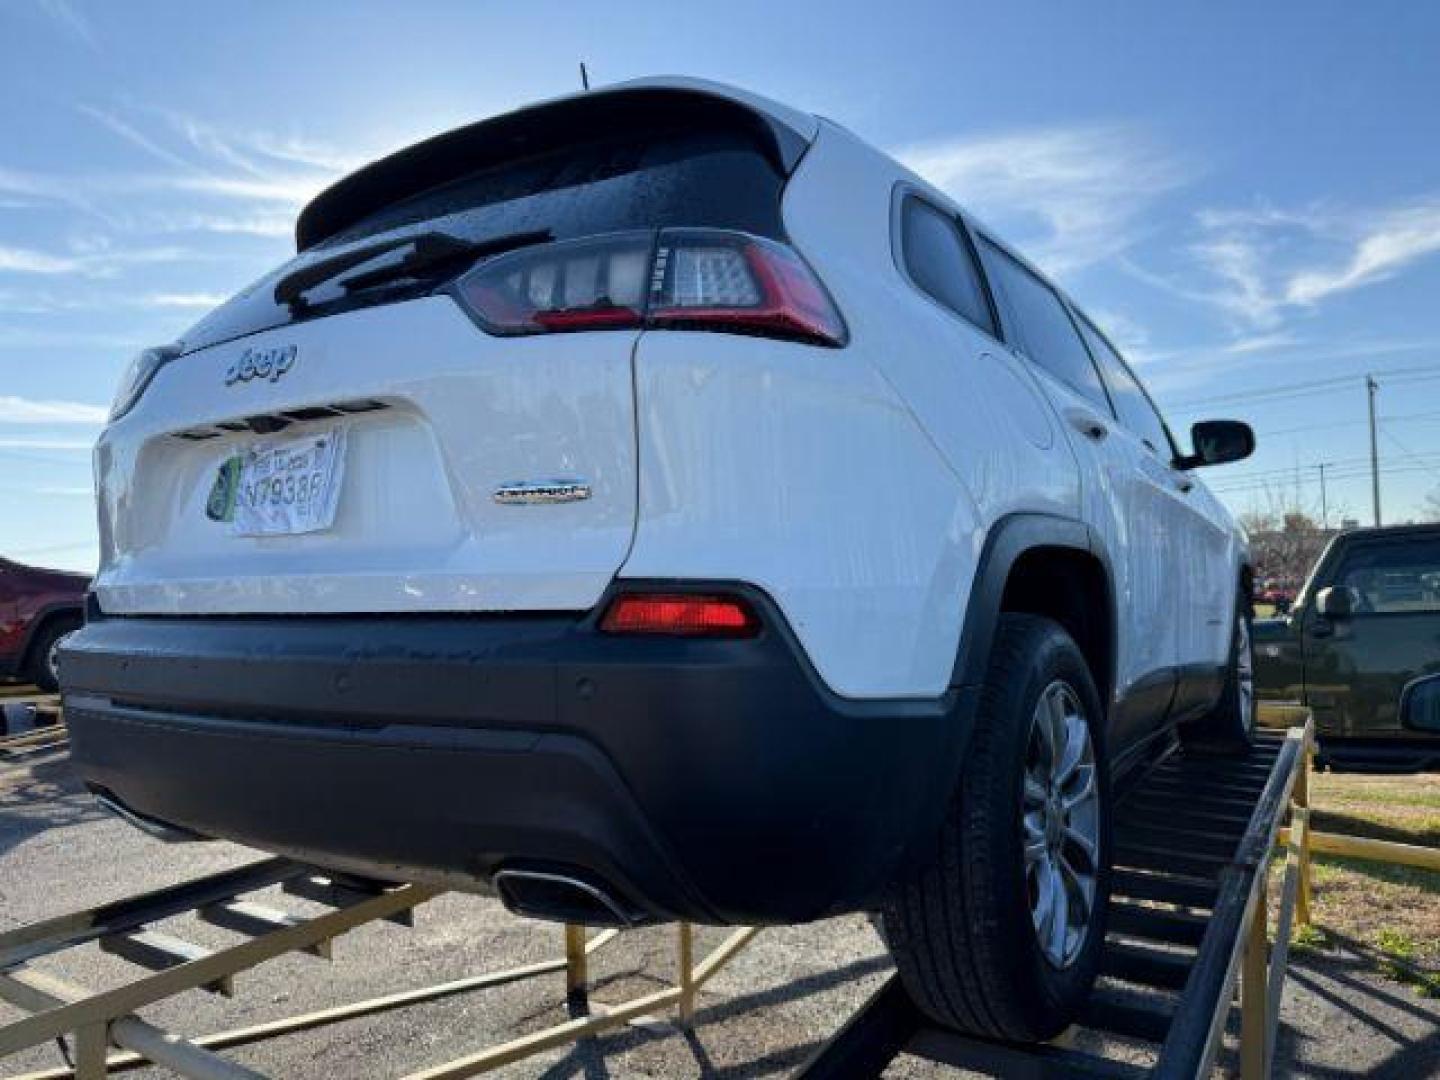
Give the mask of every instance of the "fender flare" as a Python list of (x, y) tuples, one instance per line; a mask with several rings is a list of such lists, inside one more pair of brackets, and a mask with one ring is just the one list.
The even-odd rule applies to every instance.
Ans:
[(1119, 620), (1116, 612), (1112, 563), (1097, 533), (1082, 521), (1046, 513), (1020, 512), (1001, 517), (989, 530), (977, 565), (964, 620), (950, 685), (957, 688), (976, 688), (984, 682), (1006, 586), (1015, 565), (1024, 554), (1040, 548), (1063, 548), (1096, 557), (1103, 568), (1110, 620), (1110, 671), (1105, 673), (1108, 685), (1114, 687), (1118, 647)]

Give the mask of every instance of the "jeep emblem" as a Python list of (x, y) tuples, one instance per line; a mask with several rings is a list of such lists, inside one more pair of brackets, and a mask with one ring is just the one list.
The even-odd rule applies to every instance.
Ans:
[(247, 348), (227, 370), (225, 376), (225, 385), (229, 386), (239, 382), (249, 382), (253, 380), (276, 382), (293, 368), (298, 358), (298, 346), (288, 345), (262, 349)]

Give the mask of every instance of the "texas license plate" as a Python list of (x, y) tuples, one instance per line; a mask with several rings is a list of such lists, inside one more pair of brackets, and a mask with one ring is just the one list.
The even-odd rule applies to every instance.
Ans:
[(345, 430), (340, 428), (296, 439), (261, 443), (222, 463), (205, 510), (213, 520), (230, 522), (233, 533), (245, 536), (299, 535), (329, 529), (334, 523), (344, 468)]

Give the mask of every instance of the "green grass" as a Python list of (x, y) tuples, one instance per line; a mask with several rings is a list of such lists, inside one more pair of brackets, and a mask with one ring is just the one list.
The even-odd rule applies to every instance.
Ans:
[(1426, 997), (1440, 996), (1440, 976), (1424, 970), (1420, 965), (1420, 950), (1416, 943), (1409, 935), (1393, 929), (1381, 928), (1375, 936), (1375, 945), (1381, 954), (1380, 969), (1393, 980), (1414, 987), (1417, 992)]
[[(1394, 864), (1319, 854), (1312, 861), (1314, 927), (1295, 927), (1291, 947), (1298, 955), (1326, 953), (1343, 944), (1371, 961), (1376, 971), (1427, 996), (1440, 996), (1440, 873)], [(1312, 827), (1318, 830), (1428, 846), (1440, 846), (1440, 776), (1369, 776), (1326, 773), (1312, 777)]]
[(1291, 953), (1301, 955), (1312, 955), (1328, 953), (1331, 949), (1331, 943), (1325, 932), (1315, 925), (1301, 925), (1297, 923), (1292, 925), (1291, 942)]

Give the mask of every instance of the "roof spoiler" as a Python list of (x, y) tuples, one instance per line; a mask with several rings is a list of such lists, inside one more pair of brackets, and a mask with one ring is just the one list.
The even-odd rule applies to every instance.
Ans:
[(297, 250), (303, 252), (351, 226), (377, 210), (496, 164), (614, 132), (683, 130), (707, 123), (746, 128), (780, 171), (789, 176), (819, 129), (817, 118), (739, 90), (699, 80), (673, 78), (636, 81), (556, 99), (443, 133), (361, 168), (320, 193), (302, 210), (296, 225)]

